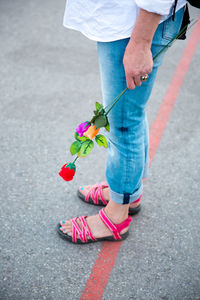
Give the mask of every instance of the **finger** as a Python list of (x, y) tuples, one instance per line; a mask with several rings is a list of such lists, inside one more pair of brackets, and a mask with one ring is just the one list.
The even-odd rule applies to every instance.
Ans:
[(136, 76), (135, 75), (134, 80), (136, 86), (140, 86), (142, 84), (141, 77), (142, 76)]
[(150, 74), (151, 73), (153, 68), (153, 64), (149, 66), (144, 68), (142, 73), (145, 74), (143, 75)]
[(126, 73), (126, 77), (127, 87), (129, 89), (134, 89), (135, 87), (135, 83), (133, 77), (131, 75), (127, 75)]

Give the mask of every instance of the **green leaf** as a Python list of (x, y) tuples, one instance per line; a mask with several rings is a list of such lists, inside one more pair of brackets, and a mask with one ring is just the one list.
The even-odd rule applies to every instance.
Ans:
[(84, 136), (80, 137), (78, 133), (76, 131), (74, 136), (77, 141), (82, 141), (83, 142), (89, 139), (89, 138)]
[(106, 124), (105, 128), (109, 133), (110, 131), (110, 124), (108, 122), (107, 125)]
[(84, 157), (90, 154), (90, 153), (94, 146), (94, 142), (93, 141), (89, 139), (90, 140), (88, 140), (83, 143), (82, 143), (79, 153), (78, 151), (78, 156), (80, 157)]
[(108, 143), (105, 137), (106, 136), (104, 136), (100, 134), (98, 135), (96, 135), (95, 140), (100, 147), (102, 146), (106, 148), (108, 148)]
[(95, 119), (94, 124), (96, 127), (97, 128), (105, 127), (107, 125), (108, 121), (106, 116), (105, 115), (101, 115), (99, 116)]
[(79, 152), (79, 151), (81, 147), (81, 142), (80, 141), (76, 141), (72, 143), (70, 149), (71, 154), (74, 155)]
[(99, 116), (100, 115), (96, 115), (92, 117), (94, 118), (91, 119), (91, 123), (94, 123), (95, 121)]
[(100, 111), (103, 107), (103, 105), (98, 102), (96, 102), (96, 111)]

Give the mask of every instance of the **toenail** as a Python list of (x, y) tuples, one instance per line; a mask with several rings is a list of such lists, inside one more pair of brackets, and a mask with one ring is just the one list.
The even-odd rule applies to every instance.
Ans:
[(67, 233), (67, 230), (63, 230), (64, 233)]
[(81, 187), (80, 190), (84, 190), (84, 187)]
[(65, 224), (65, 221), (60, 222), (63, 224)]

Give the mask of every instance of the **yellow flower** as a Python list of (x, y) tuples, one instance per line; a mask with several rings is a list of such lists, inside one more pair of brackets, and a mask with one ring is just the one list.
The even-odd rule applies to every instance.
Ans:
[(86, 132), (85, 131), (83, 135), (87, 137), (92, 140), (98, 133), (99, 132), (99, 128), (96, 128), (95, 125), (91, 125), (93, 126), (90, 126)]

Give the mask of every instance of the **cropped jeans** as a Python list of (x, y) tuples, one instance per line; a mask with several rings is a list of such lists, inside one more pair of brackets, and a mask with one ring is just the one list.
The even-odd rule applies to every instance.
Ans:
[[(106, 177), (110, 190), (110, 197), (115, 203), (122, 204), (127, 204), (136, 201), (142, 193), (143, 186), (142, 179), (148, 175), (149, 159), (148, 149), (149, 147), (149, 132), (147, 119), (145, 109), (155, 81), (158, 68), (161, 65), (164, 54), (163, 52), (154, 62), (153, 69), (147, 81), (143, 82), (141, 86), (137, 87), (133, 90), (127, 90), (110, 112), (108, 116), (110, 124), (110, 132), (106, 134), (108, 139), (108, 154), (106, 170)], [(99, 61), (103, 99), (104, 103), (104, 107), (111, 103), (114, 98), (126, 88), (126, 79), (123, 64), (123, 58), (126, 47), (130, 39), (128, 38), (110, 42), (97, 42), (98, 55)], [(171, 17), (159, 25), (154, 35), (151, 49), (153, 57), (179, 32), (185, 8), (181, 8), (175, 15), (175, 22)]]

